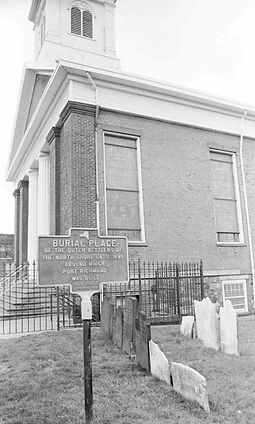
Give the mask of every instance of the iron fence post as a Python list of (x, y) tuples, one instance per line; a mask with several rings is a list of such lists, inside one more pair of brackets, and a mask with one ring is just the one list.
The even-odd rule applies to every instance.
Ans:
[(62, 303), (62, 324), (64, 328), (65, 326), (65, 306), (66, 308), (65, 301), (65, 293), (64, 295), (63, 290), (61, 295)]
[(139, 306), (141, 310), (142, 307), (142, 293), (141, 278), (141, 268), (140, 259), (138, 259), (138, 273), (139, 289)]
[(180, 308), (180, 289), (179, 285), (180, 281), (179, 274), (179, 265), (177, 262), (176, 267), (176, 286), (177, 302), (177, 313), (180, 318), (181, 313)]
[(204, 282), (203, 267), (203, 262), (201, 259), (200, 264), (200, 275), (201, 291), (201, 297), (203, 300), (204, 296)]
[(51, 324), (52, 326), (53, 318), (53, 305), (52, 292), (50, 295), (50, 316)]
[[(35, 260), (33, 260), (32, 267), (33, 284), (33, 286), (32, 287), (34, 292), (37, 292), (35, 291), (36, 283), (36, 265)], [(33, 304), (33, 326), (35, 332), (36, 326), (36, 305), (34, 301)]]
[(56, 289), (57, 305), (57, 329), (59, 332), (60, 328), (60, 309), (59, 300), (60, 302), (59, 298), (60, 294), (59, 296), (59, 286), (57, 286)]

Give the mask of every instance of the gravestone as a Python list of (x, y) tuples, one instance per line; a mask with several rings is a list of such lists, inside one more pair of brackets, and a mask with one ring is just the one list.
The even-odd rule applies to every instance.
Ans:
[(216, 349), (214, 350), (219, 350), (220, 346), (220, 331), (219, 316), (217, 312), (217, 304), (212, 303), (208, 297), (200, 301), (194, 301), (195, 309), (196, 322), (197, 336), (203, 342), (206, 347)]
[(235, 310), (232, 305), (230, 300), (226, 300), (224, 307), (220, 307), (220, 321), (221, 343), (221, 348), (222, 352), (227, 353), (225, 354), (239, 355), (238, 348), (238, 331), (237, 314)]
[(164, 381), (168, 384), (170, 384), (170, 368), (169, 363), (166, 357), (157, 344), (151, 340), (149, 341), (150, 363), (151, 373), (152, 375), (160, 380)]
[(111, 298), (106, 298), (102, 303), (100, 327), (102, 336), (111, 339), (112, 337), (113, 328), (114, 310), (114, 306), (112, 302)]
[(149, 342), (151, 339), (151, 330), (150, 325), (148, 321), (144, 312), (139, 312), (136, 319), (135, 328), (135, 344), (136, 358), (136, 362), (144, 369), (150, 372), (150, 361), (149, 346)]
[(116, 313), (115, 322), (113, 328), (113, 342), (118, 348), (122, 349), (123, 341), (123, 318), (124, 312), (123, 307), (119, 306), (117, 309)]
[(130, 298), (127, 297), (125, 301), (124, 311), (123, 328), (123, 344), (122, 348), (126, 353), (130, 354), (135, 352), (135, 322), (137, 315), (138, 302), (136, 298), (128, 297)]
[(201, 340), (203, 340), (205, 332), (206, 332), (205, 325), (204, 316), (206, 312), (207, 302), (207, 298), (200, 301), (194, 300), (195, 315), (196, 321), (196, 325), (197, 337)]
[(194, 316), (183, 316), (182, 319), (180, 331), (182, 335), (192, 338), (193, 337), (194, 323)]
[(207, 386), (205, 377), (190, 367), (179, 363), (171, 362), (171, 375), (172, 379), (173, 389), (185, 398), (192, 401), (197, 402), (205, 411), (210, 412), (208, 400)]

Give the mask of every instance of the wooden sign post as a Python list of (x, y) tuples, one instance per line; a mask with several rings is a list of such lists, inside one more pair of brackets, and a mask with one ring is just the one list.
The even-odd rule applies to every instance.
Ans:
[(47, 286), (70, 285), (72, 293), (77, 294), (81, 296), (81, 309), (83, 325), (84, 378), (85, 404), (85, 413), (86, 423), (90, 424), (93, 418), (92, 364), (91, 335), (92, 307), (91, 296), (100, 290), (100, 284), (114, 281), (123, 282), (128, 282), (129, 278), (128, 269), (128, 258), (127, 239), (124, 237), (100, 237), (96, 229), (89, 229), (71, 228), (68, 236), (46, 236), (38, 238), (38, 284), (43, 287)]

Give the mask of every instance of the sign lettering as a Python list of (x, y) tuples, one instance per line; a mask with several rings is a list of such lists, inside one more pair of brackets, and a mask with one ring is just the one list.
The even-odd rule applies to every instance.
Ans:
[(97, 230), (85, 229), (71, 229), (69, 236), (53, 236), (39, 237), (38, 262), (38, 281), (40, 286), (72, 285), (72, 292), (92, 291), (99, 290), (100, 283), (119, 281), (128, 281), (127, 239), (124, 237), (99, 237)]

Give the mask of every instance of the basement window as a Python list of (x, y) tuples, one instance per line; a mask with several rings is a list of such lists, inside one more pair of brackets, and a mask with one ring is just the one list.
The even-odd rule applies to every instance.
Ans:
[(76, 6), (71, 8), (71, 33), (77, 35), (92, 39), (93, 37), (93, 18), (92, 13), (88, 10), (83, 10)]
[(242, 279), (244, 280), (228, 280), (222, 281), (223, 299), (223, 301), (224, 305), (226, 300), (230, 300), (234, 309), (236, 310), (236, 312), (244, 313), (248, 311), (247, 295), (246, 280)]

